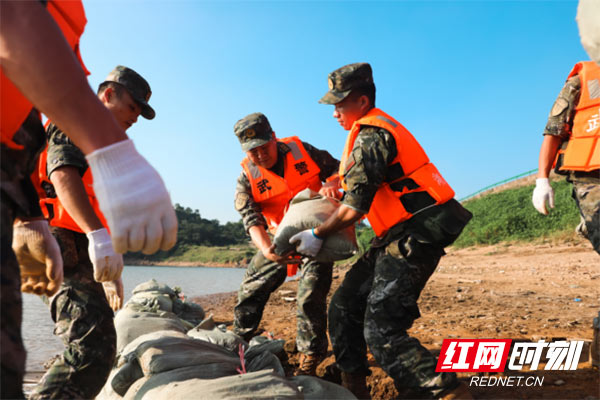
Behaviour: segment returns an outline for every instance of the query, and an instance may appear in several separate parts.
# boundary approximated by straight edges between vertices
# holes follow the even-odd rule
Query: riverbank
[[[592,320],[600,310],[598,256],[587,241],[581,239],[565,243],[503,244],[449,250],[423,291],[419,301],[422,316],[408,332],[434,353],[438,353],[444,338],[507,338],[526,341],[572,339],[592,341]],[[598,399],[600,383],[598,371],[591,368],[587,352],[581,356],[578,369],[574,371],[528,371],[517,375],[543,377],[544,381],[542,387],[471,387],[474,396],[479,399],[532,398],[559,399]],[[277,338],[285,339],[289,360],[287,371],[292,373],[298,364],[298,355],[295,351],[295,319],[297,280],[284,283],[271,297],[264,311],[260,329],[271,333]],[[231,326],[236,298],[235,291],[193,298],[218,322]],[[367,380],[374,399],[412,398],[409,392],[398,393],[392,381],[369,354],[369,362],[372,374]],[[330,347],[326,358],[316,371],[321,378],[336,382],[340,380],[332,366],[334,358]],[[330,297],[342,282],[348,266],[336,266]],[[471,374],[462,372],[459,377],[468,384]]]
[[[247,262],[220,262],[204,261],[200,262],[194,261],[177,261],[169,260],[157,261],[142,259],[135,259],[125,258],[125,264],[129,266],[157,266],[180,267],[200,267],[223,268],[247,268]]]

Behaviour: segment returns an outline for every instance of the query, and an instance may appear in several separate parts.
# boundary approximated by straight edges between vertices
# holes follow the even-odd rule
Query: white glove
[[[175,245],[177,233],[177,219],[167,190],[159,174],[136,150],[131,140],[125,140],[97,150],[86,156],[93,175],[94,189],[102,212],[105,216],[111,232],[114,250],[119,253],[141,251],[146,254],[152,254],[160,249],[167,250]]]
[[[13,227],[13,239],[12,246],[19,264],[21,273],[21,292],[51,296],[57,292],[63,280],[63,262],[59,246],[55,239],[50,232],[46,220],[18,221]]]
[[[537,211],[544,215],[548,215],[549,211],[546,207],[547,202],[550,208],[554,208],[554,193],[552,187],[550,186],[548,178],[537,178],[536,181],[536,186],[533,192],[532,199],[533,204]]]
[[[298,233],[294,235],[289,239],[289,243],[293,244],[297,242],[301,242],[297,246],[297,252],[310,257],[315,257],[318,253],[322,246],[323,240],[314,234],[314,229],[308,229]]]
[[[103,289],[105,293],[106,298],[109,304],[113,311],[117,311],[122,308],[124,294],[123,283],[121,278],[113,281],[102,282]]]
[[[121,254],[117,254],[113,249],[111,238],[106,228],[102,228],[98,230],[92,231],[86,234],[89,242],[88,248],[89,258],[93,265],[94,273],[94,279],[99,282],[109,282],[120,278],[123,267],[123,258]]]

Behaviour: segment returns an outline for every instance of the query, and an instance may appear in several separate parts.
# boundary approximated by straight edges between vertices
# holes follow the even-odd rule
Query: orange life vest
[[[346,165],[362,125],[379,127],[389,131],[395,139],[397,150],[397,155],[388,166],[388,175],[387,179],[376,192],[370,208],[366,216],[376,235],[382,237],[392,227],[399,223],[407,220],[417,213],[432,206],[444,203],[454,197],[454,191],[442,177],[434,165],[430,163],[426,154],[420,145],[408,130],[390,116],[379,109],[373,108],[366,115],[355,122],[348,136],[340,165],[340,175],[343,189],[348,190],[344,177],[345,172],[352,167]]]
[[[49,225],[67,229],[77,232],[84,233],[78,225],[68,213],[58,198],[59,197],[47,197],[42,188],[43,183],[51,184],[47,174],[47,146],[39,157],[38,164],[36,184],[36,188],[40,196],[40,206],[45,218],[49,220]],[[104,216],[100,210],[98,201],[93,190],[93,176],[89,167],[83,175],[82,179],[88,199],[94,210],[96,215],[104,227],[108,229],[108,225]]]
[[[294,136],[277,140],[287,145],[291,149],[285,157],[283,178],[267,169],[257,166],[246,157],[241,164],[251,185],[253,199],[261,206],[262,214],[266,219],[271,231],[274,231],[286,212],[290,200],[303,189],[309,188],[315,191],[319,191],[322,185],[319,176],[320,170],[316,163],[311,159],[298,137]]]
[[[600,66],[592,61],[577,63],[567,78],[579,75],[581,82],[581,88],[580,97],[573,122],[572,132],[565,149],[560,170],[587,171],[595,170],[600,168]]]
[[[13,141],[13,137],[16,132],[23,123],[33,107],[33,105],[6,76],[3,71],[0,74],[0,139],[2,144],[10,148],[17,149],[23,149],[23,146],[18,144]],[[58,25],[69,45],[75,52],[79,60],[84,71],[89,74],[82,61],[79,51],[79,40],[87,21],[81,0],[72,0],[64,1],[52,0],[47,3],[47,9]]]

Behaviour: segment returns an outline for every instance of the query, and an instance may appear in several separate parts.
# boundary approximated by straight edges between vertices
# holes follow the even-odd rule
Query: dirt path
[[[592,341],[592,321],[600,309],[600,258],[586,241],[578,240],[567,244],[509,245],[505,244],[449,251],[423,291],[420,300],[421,317],[409,331],[433,352],[438,352],[444,338],[508,338],[522,340],[582,339]],[[533,371],[516,375],[545,377],[542,387],[471,387],[472,392],[477,399],[508,399],[600,399],[600,372],[591,368],[586,355],[582,356],[577,371]],[[289,373],[297,365],[297,356],[294,352],[295,322],[295,302],[282,299],[295,295],[297,281],[286,282],[271,298],[265,310],[261,328],[273,333],[275,337],[286,339],[290,357]],[[216,321],[228,324],[232,321],[235,293],[196,298],[208,313],[213,313]],[[390,378],[379,368],[370,355],[372,374],[368,380],[373,398],[391,399],[399,396]],[[331,354],[319,367],[317,374],[334,382],[338,379],[328,366],[334,361]],[[331,294],[339,286],[346,270],[341,268],[335,271]],[[463,373],[458,376],[468,382],[473,374]],[[406,398],[411,393],[401,393]]]

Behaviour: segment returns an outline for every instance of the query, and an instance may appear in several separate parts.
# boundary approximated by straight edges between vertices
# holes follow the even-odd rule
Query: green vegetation
[[[563,179],[552,183],[555,194],[555,208],[546,216],[539,214],[532,205],[531,198],[534,186],[525,186],[506,190],[462,203],[474,216],[454,245],[458,247],[466,247],[479,244],[493,244],[505,241],[527,241],[538,238],[546,238],[562,234],[567,231],[572,231],[579,222],[579,213],[574,200],[571,197],[571,185]]]
[[[579,213],[574,201],[571,197],[571,186],[564,179],[552,183],[555,193],[555,207],[548,216],[540,215],[531,204],[532,185],[519,187],[488,195],[462,203],[474,216],[454,245],[459,248],[475,245],[485,245],[503,242],[526,241],[561,236],[571,232],[579,222]],[[248,263],[257,250],[250,244],[241,221],[221,225],[218,220],[208,220],[201,217],[199,212],[176,204],[175,208],[179,223],[178,242],[173,249],[148,256],[140,253],[128,254],[125,262],[135,262],[139,260],[165,262],[216,263],[226,264],[233,263]],[[374,235],[372,229],[361,222],[357,227],[357,239],[361,254],[367,250]],[[357,259],[359,255],[342,262],[345,263]]]
[[[126,263],[136,263],[142,260],[148,262],[161,262],[182,261],[201,264],[206,263],[235,263],[250,259],[254,255],[254,250],[248,243],[249,238],[247,236],[241,220],[235,223],[229,222],[223,225],[217,220],[210,220],[202,218],[198,210],[194,210],[174,204],[179,226],[176,245],[168,251],[161,251],[152,255],[145,255],[141,253],[128,253],[125,258]]]

